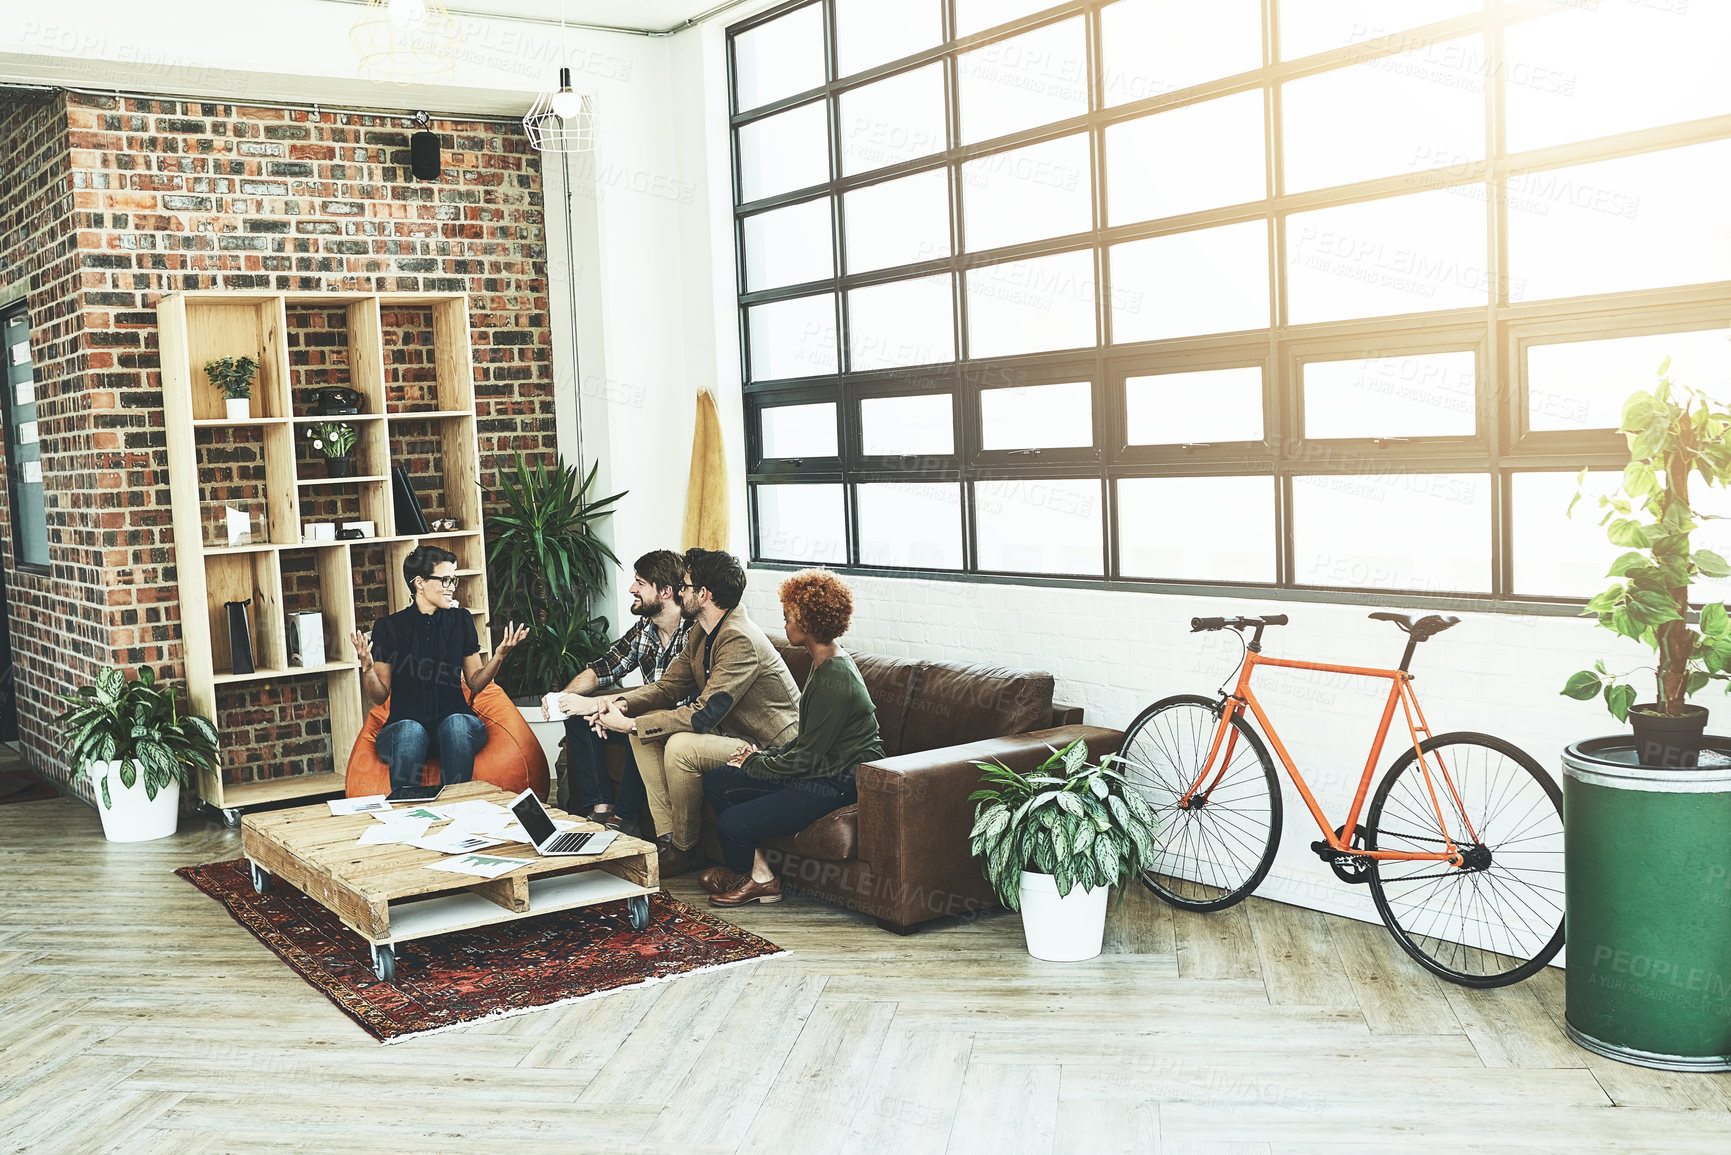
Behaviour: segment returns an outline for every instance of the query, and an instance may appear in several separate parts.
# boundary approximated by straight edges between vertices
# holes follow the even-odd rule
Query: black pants
[[[565,721],[567,761],[573,808],[580,806],[586,811],[598,804],[614,805],[620,817],[635,821],[641,816],[646,798],[646,793],[632,753],[628,734],[611,731],[605,740],[594,733],[587,718],[570,718]],[[624,746],[625,764],[617,800],[613,798],[604,752],[608,743]]]
[[[855,786],[851,779],[806,779],[783,784],[751,777],[737,767],[723,765],[703,774],[704,795],[718,814],[717,832],[727,866],[736,873],[745,874],[751,869],[755,852],[764,838],[795,834],[823,815],[858,801]]]

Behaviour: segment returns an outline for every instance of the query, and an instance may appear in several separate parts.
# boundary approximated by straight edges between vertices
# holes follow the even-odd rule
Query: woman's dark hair
[[[431,579],[437,565],[447,562],[456,563],[457,557],[454,553],[436,546],[423,546],[418,547],[409,553],[403,562],[403,573],[405,582],[412,597],[415,593],[415,578]]]
[[[821,643],[831,643],[846,632],[851,622],[853,600],[849,587],[835,574],[823,569],[809,569],[795,572],[781,584],[779,594],[785,614],[798,622],[802,631]]]
[[[715,605],[724,610],[729,610],[737,606],[746,587],[746,576],[738,560],[726,552],[692,548],[685,553],[684,567],[690,576],[690,583],[694,589],[708,589]]]
[[[667,587],[677,591],[683,580],[685,564],[680,554],[664,549],[651,551],[638,558],[634,565],[635,575],[653,585],[657,591]]]

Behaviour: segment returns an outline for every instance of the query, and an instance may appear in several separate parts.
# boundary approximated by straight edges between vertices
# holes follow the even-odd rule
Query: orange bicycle
[[[1563,822],[1560,790],[1530,756],[1501,738],[1469,731],[1432,735],[1412,687],[1411,662],[1418,644],[1459,622],[1455,616],[1374,612],[1370,618],[1396,623],[1409,637],[1398,669],[1358,667],[1266,657],[1261,653],[1264,628],[1288,624],[1286,615],[1192,619],[1192,632],[1232,629],[1246,646],[1234,689],[1213,699],[1196,695],[1171,696],[1145,709],[1125,732],[1122,771],[1160,816],[1153,857],[1142,868],[1143,883],[1173,906],[1196,911],[1218,911],[1244,900],[1262,882],[1275,860],[1282,827],[1282,792],[1266,747],[1245,716],[1253,715],[1325,837],[1310,846],[1347,883],[1368,885],[1380,916],[1401,948],[1434,974],[1462,985],[1484,988],[1508,985],[1535,974],[1564,943]],[[1392,682],[1370,752],[1344,824],[1330,824],[1251,688],[1252,674],[1264,666],[1384,679]],[[1401,708],[1412,743],[1390,766],[1365,810],[1367,794],[1397,707]]]

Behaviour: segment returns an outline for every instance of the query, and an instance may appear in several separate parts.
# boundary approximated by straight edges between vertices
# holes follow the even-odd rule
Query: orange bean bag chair
[[[474,778],[514,794],[530,788],[544,801],[548,796],[549,770],[543,749],[510,698],[496,683],[488,685],[478,696],[463,690],[487,730],[487,741],[475,759]],[[389,718],[389,700],[371,709],[350,755],[347,766],[345,792],[349,798],[378,795],[390,792],[389,767],[376,753],[376,739]],[[437,785],[440,781],[439,760],[429,757],[423,769],[423,785]]]

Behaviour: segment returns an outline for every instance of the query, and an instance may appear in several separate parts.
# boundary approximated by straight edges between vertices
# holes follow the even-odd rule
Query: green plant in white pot
[[[257,362],[248,356],[213,359],[205,364],[205,371],[212,385],[223,391],[225,399],[225,414],[230,421],[248,420],[250,416],[250,392],[258,367]]]
[[[139,667],[137,680],[128,680],[119,668],[104,667],[94,682],[62,697],[70,707],[57,718],[73,768],[91,777],[106,838],[117,842],[144,841],[173,835],[177,826],[180,789],[189,783],[191,768],[216,772],[217,732],[210,721],[182,710],[174,686],[159,683],[151,667]]]
[[[1086,745],[1080,738],[1050,756],[1026,776],[1000,763],[978,762],[984,786],[969,797],[977,806],[970,847],[1004,906],[1022,913],[1029,953],[1047,961],[1078,961],[1096,956],[1101,948],[1109,888],[1123,885],[1153,853],[1154,812],[1112,767],[1119,759],[1111,754],[1090,765]]]

